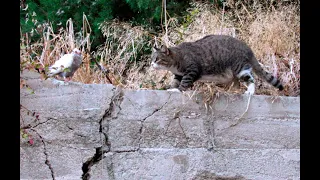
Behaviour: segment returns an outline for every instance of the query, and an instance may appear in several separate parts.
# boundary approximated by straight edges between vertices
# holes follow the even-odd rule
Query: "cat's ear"
[[[165,53],[167,55],[171,54],[170,53],[169,49],[164,45],[162,45],[160,49],[162,53]]]

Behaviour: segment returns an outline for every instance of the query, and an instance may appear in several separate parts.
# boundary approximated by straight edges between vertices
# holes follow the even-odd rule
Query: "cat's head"
[[[151,61],[152,59],[151,65],[154,69],[158,70],[161,69],[165,69],[169,68],[173,65],[174,61],[174,60],[172,57],[172,52],[164,45],[163,45],[159,48],[158,48],[154,46],[153,49],[151,56]]]

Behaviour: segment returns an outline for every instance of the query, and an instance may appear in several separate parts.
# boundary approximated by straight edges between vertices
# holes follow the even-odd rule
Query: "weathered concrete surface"
[[[246,109],[248,97],[243,95],[218,96],[214,101],[205,105],[201,94],[196,94],[191,97],[192,91],[184,94],[161,91],[142,90],[138,91],[119,89],[111,85],[93,85],[73,83],[66,85],[53,84],[51,80],[41,81],[38,76],[27,71],[24,76],[29,86],[35,91],[34,95],[25,89],[21,89],[21,104],[30,110],[40,113],[40,120],[35,122],[23,111],[24,126],[30,123],[32,128],[28,128],[34,139],[34,144],[30,145],[24,138],[21,142],[20,157],[21,157],[20,174],[21,179],[53,179],[52,175],[57,179],[104,179],[108,180],[137,179],[179,179],[201,180],[208,179],[232,179],[236,180],[245,179],[277,179],[300,179],[300,98],[294,97],[288,97],[252,96],[247,113],[239,121],[238,119]]]

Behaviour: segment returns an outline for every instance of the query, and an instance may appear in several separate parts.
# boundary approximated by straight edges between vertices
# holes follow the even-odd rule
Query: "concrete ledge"
[[[34,137],[34,144],[30,145],[26,139],[22,139],[20,145],[20,179],[52,179],[52,175],[57,179],[100,179],[190,179],[194,180],[207,179],[277,179],[300,179],[300,97],[275,97],[256,95],[252,96],[247,113],[239,120],[246,108],[249,96],[241,95],[222,95],[213,98],[214,102],[203,102],[203,95],[199,93],[188,92],[183,94],[164,91],[144,90],[130,90],[122,89],[106,84],[81,84],[71,82],[63,85],[55,83],[51,80],[40,80],[37,74],[27,71],[24,76],[29,86],[35,91],[32,95],[28,89],[21,89],[20,98],[20,103],[28,109],[39,113],[39,120],[35,121],[26,111],[22,111],[24,125],[31,124],[26,130]]]
[[[92,179],[147,179],[164,180],[175,179],[179,180],[190,179],[197,179],[202,173],[209,172],[213,177],[217,176],[230,179],[299,179],[299,165],[300,159],[299,150],[295,149],[288,150],[274,149],[255,150],[251,149],[217,149],[212,151],[202,148],[176,148],[172,149],[158,148],[143,148],[136,152],[126,152],[120,153],[110,152],[105,155],[106,158],[98,163],[92,170],[93,175]],[[213,178],[209,176],[208,180]]]

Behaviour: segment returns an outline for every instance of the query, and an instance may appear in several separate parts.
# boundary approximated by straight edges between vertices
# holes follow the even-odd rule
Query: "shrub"
[[[116,18],[120,20],[131,21],[136,25],[142,24],[153,28],[160,29],[159,23],[161,23],[161,18],[162,0],[92,0],[78,0],[80,1],[68,0],[64,1],[58,0],[30,0],[26,2],[20,0],[20,23],[22,34],[26,33],[30,33],[33,42],[37,41],[41,36],[43,31],[45,31],[44,27],[46,24],[50,24],[55,32],[58,32],[60,28],[65,27],[67,21],[71,18],[74,23],[74,27],[75,31],[81,31],[82,27],[82,19],[83,15],[86,15],[90,24],[91,24],[92,30],[91,38],[93,39],[92,46],[94,48],[104,42],[104,37],[99,29],[100,23]],[[169,0],[167,3],[167,8],[172,16],[175,15],[181,14],[188,5],[190,0],[184,1],[179,1]]]

